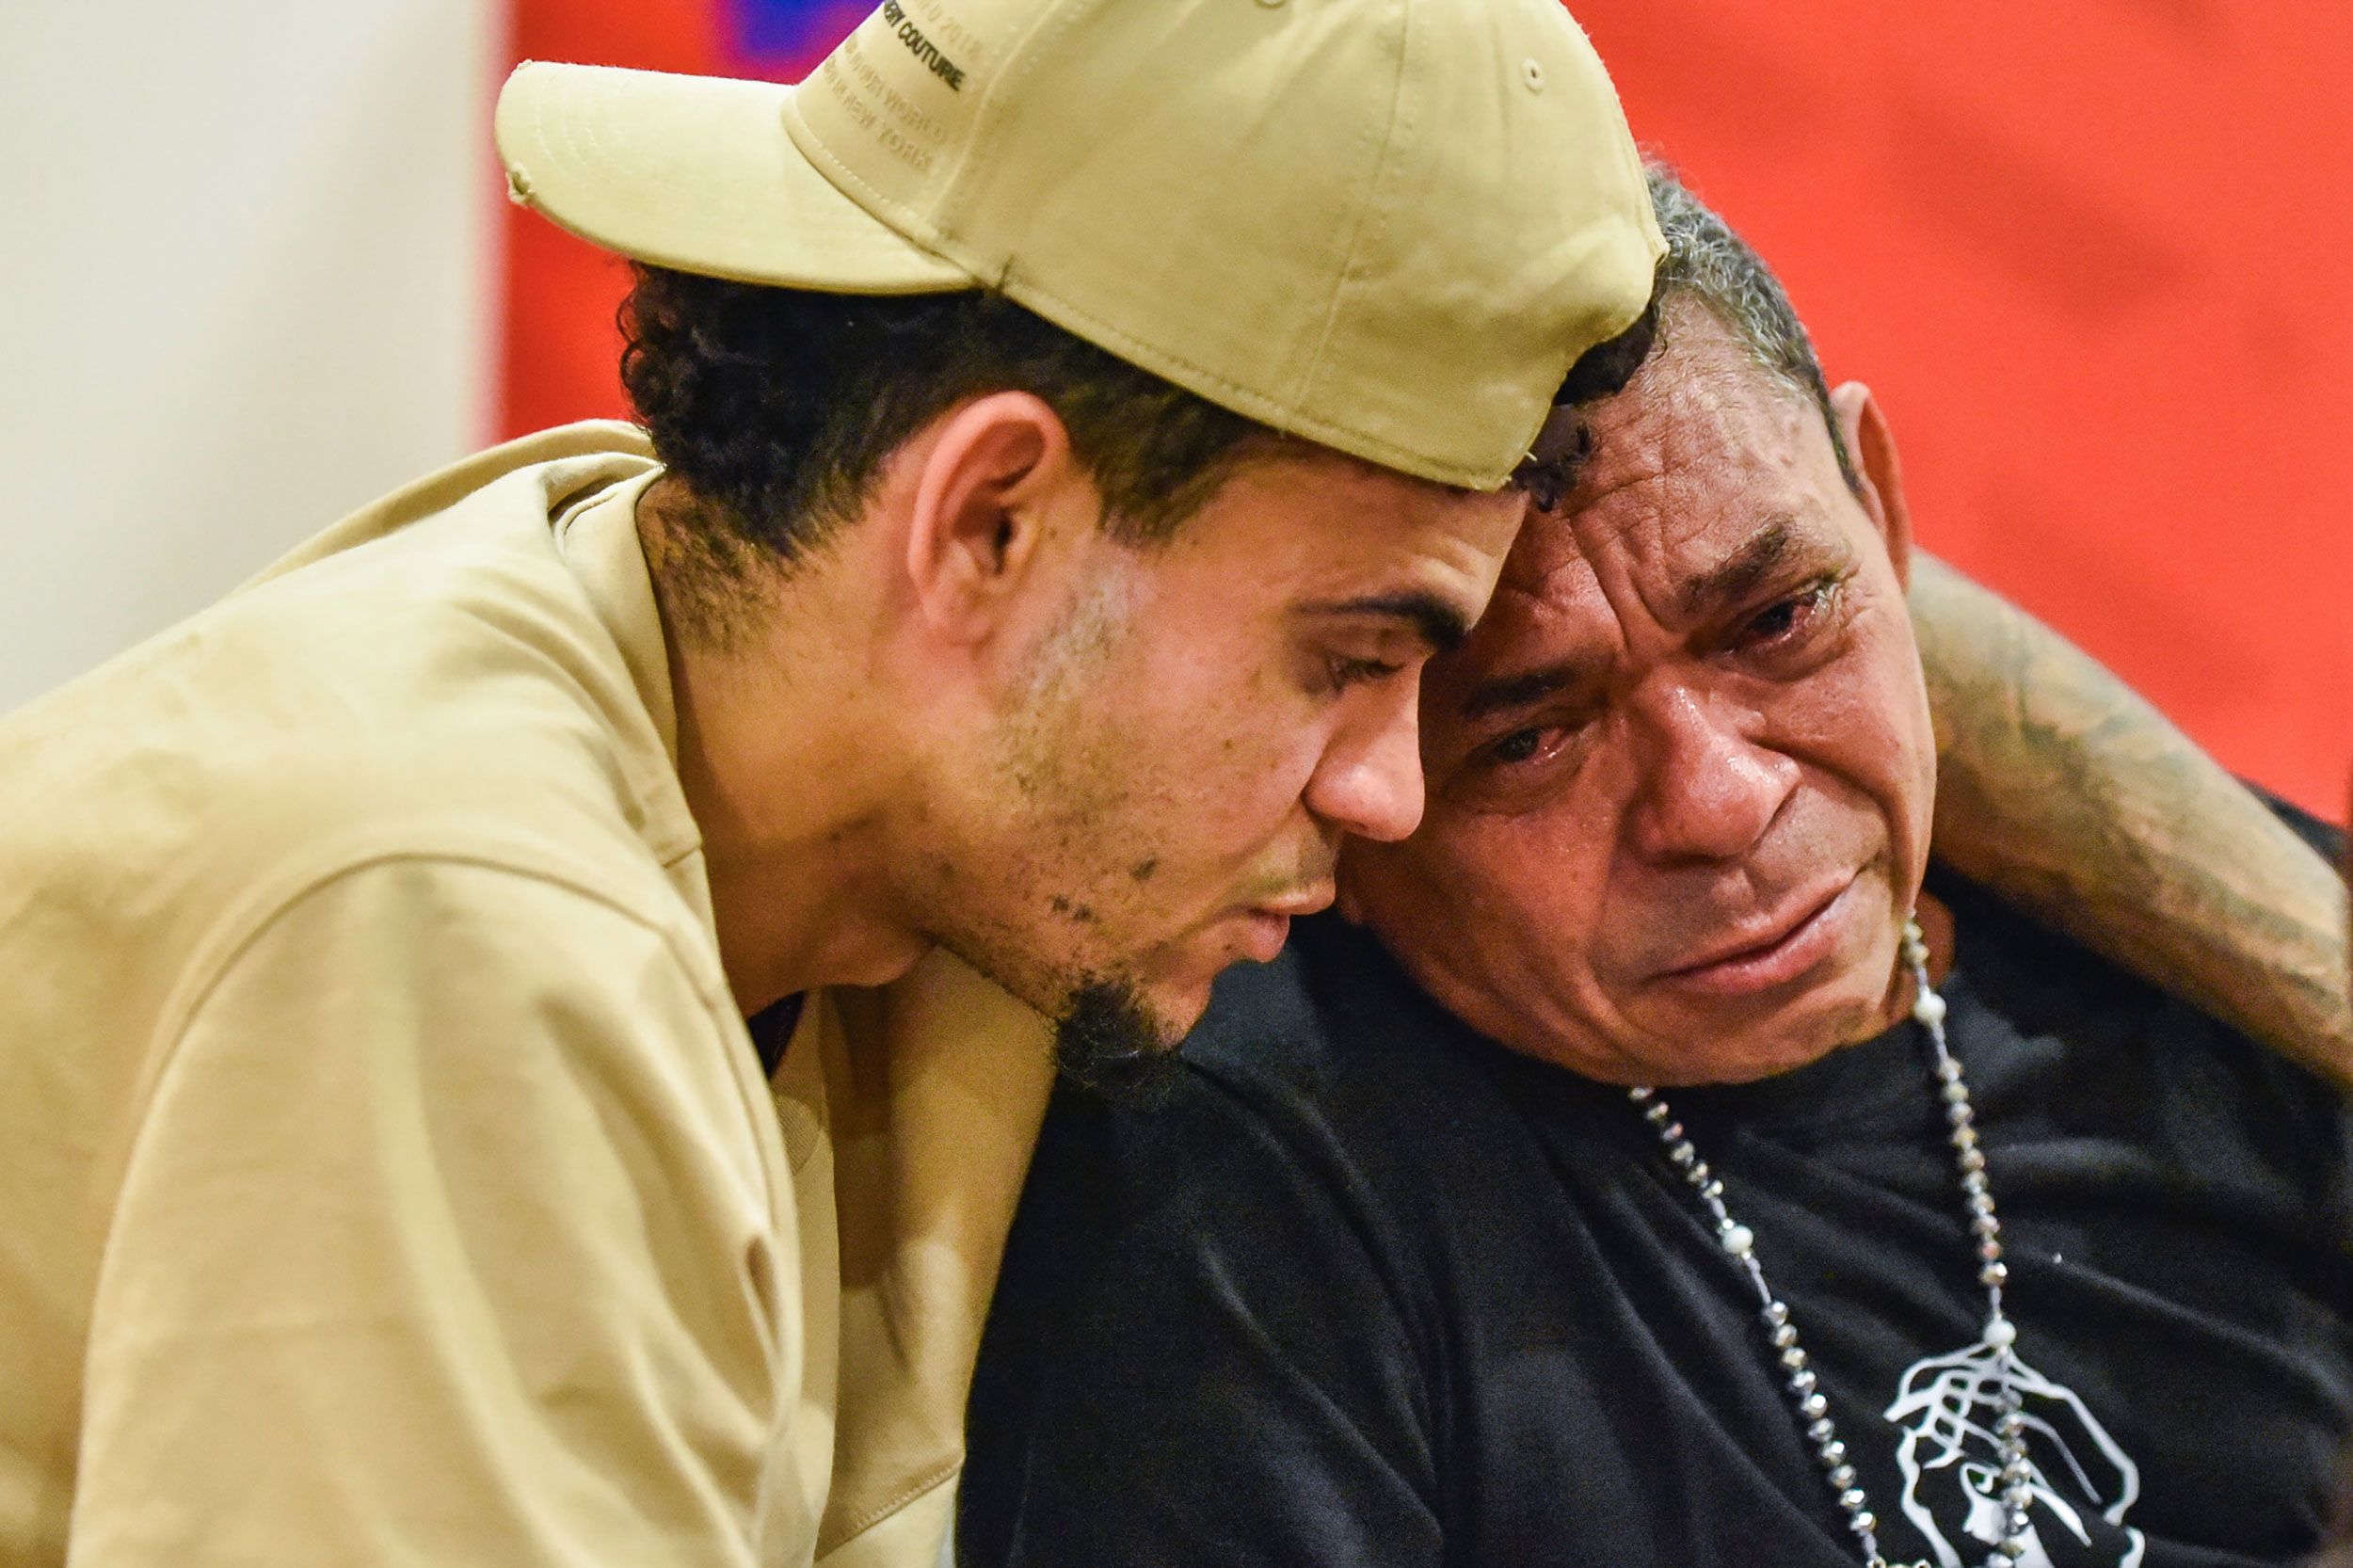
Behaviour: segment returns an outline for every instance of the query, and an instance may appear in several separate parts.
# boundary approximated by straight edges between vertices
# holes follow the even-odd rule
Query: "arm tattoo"
[[[2032,914],[2314,1070],[2343,1090],[2353,1089],[2353,1010],[2347,1003],[2345,888],[2334,870],[2177,728],[2097,663],[2021,611],[1933,561],[1916,557],[1910,597],[1935,723],[1940,772],[1934,850],[1958,872],[1996,888]]]

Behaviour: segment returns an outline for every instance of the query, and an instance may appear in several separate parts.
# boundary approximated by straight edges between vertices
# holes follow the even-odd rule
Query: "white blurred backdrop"
[[[504,10],[479,0],[237,0],[230,5],[0,0],[0,712],[16,706],[213,600],[290,545],[385,489],[481,444],[490,430],[499,192],[488,133]]]

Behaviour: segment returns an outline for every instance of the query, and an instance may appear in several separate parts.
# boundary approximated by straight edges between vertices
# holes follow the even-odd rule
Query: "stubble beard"
[[[1119,1104],[1150,1106],[1165,1099],[1181,1072],[1176,1040],[1169,1038],[1134,982],[1096,978],[1075,987],[1056,1022],[1054,1047],[1058,1070],[1069,1082]]]
[[[1059,1075],[1073,1085],[1119,1103],[1152,1104],[1164,1097],[1180,1073],[1176,1051],[1180,1039],[1153,1010],[1140,983],[1126,975],[1064,971],[1060,974],[1020,956],[1017,944],[983,939],[971,931],[941,931],[935,936],[942,947],[986,978],[1053,1020],[1053,1055]]]

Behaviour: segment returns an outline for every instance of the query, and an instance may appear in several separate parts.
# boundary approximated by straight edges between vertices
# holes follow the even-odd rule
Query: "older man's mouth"
[[[1771,989],[1804,977],[1837,952],[1857,911],[1856,872],[1816,897],[1809,897],[1757,936],[1742,936],[1738,945],[1720,950],[1697,963],[1663,973],[1658,979],[1678,988],[1721,997],[1744,996]]]

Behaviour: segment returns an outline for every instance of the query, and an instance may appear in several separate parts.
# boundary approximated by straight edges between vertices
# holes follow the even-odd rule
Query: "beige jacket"
[[[441,472],[343,522],[212,610],[1,722],[0,730],[0,1559],[7,1565],[930,1565],[947,1525],[976,1335],[1050,1077],[1042,1023],[966,969],[936,961],[892,992],[813,996],[775,1083],[765,1083],[720,969],[698,837],[677,781],[666,655],[632,516],[654,466],[633,430],[584,424],[534,437]]]

